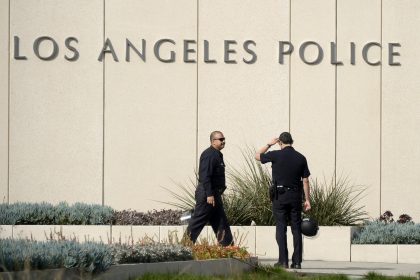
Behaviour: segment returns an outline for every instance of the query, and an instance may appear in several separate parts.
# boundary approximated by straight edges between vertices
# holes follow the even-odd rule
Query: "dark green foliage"
[[[89,242],[85,243],[79,243],[72,241],[54,241],[40,242],[25,240],[0,239],[0,271],[17,271],[27,269],[35,269],[66,268],[75,267],[85,271],[97,273],[107,269],[113,264],[113,257],[111,248],[105,244],[93,243]]]
[[[158,244],[149,244],[143,245],[137,244],[133,245],[121,244],[113,245],[114,254],[116,262],[121,264],[126,263],[149,263],[158,262],[179,261],[192,260],[193,256],[191,248],[186,247],[178,245]]]
[[[228,188],[223,197],[225,210],[229,221],[231,225],[250,225],[252,220],[258,225],[274,225],[274,221],[272,213],[271,204],[268,194],[268,189],[271,183],[271,175],[266,166],[260,164],[254,159],[255,151],[249,148],[243,152],[244,167],[240,168],[236,168],[229,165],[227,167]],[[337,179],[333,177],[330,182],[320,182],[317,180],[311,180],[311,203],[312,209],[307,215],[317,220],[320,226],[349,225],[353,225],[364,221],[367,213],[363,210],[364,206],[359,206],[358,204],[364,192],[365,188],[350,184],[347,178],[341,177]],[[163,202],[183,210],[189,210],[193,208],[195,204],[194,192],[196,185],[196,180],[190,180],[189,185],[175,184],[179,188],[173,192],[170,188],[165,188],[172,196],[176,202]]]
[[[270,185],[271,179],[268,169],[257,162],[254,158],[255,151],[251,149],[247,149],[243,154],[245,164],[241,169],[234,168],[229,165],[227,167],[228,188],[223,196],[224,209],[231,225],[250,225],[252,220],[258,225],[274,225],[274,221],[272,216],[271,203],[268,196],[268,189]],[[193,209],[195,205],[195,196],[196,180],[191,179],[187,185],[176,183],[178,189],[174,191],[169,188],[165,188],[172,196],[176,202],[161,202],[176,207],[184,211]]]
[[[346,226],[358,224],[364,222],[368,213],[363,210],[364,206],[358,204],[366,188],[361,186],[356,186],[350,183],[347,177],[343,177],[335,178],[334,175],[328,183],[325,178],[323,182],[321,182],[316,179],[311,181],[310,186],[311,192],[310,199],[312,209],[306,215],[316,219],[321,226]]]
[[[52,240],[44,242],[40,242],[21,239],[16,240],[10,239],[0,239],[0,271],[12,271],[60,268],[78,268],[83,271],[96,273],[107,270],[111,265],[117,263],[121,264],[126,263],[143,263],[192,260],[193,256],[191,248],[179,245],[157,244],[136,244],[132,245],[120,244],[111,245],[91,242],[79,243],[75,241],[58,240]]]
[[[189,181],[186,185],[179,183],[174,182],[174,183],[178,189],[174,191],[170,188],[163,187],[175,200],[175,202],[165,201],[158,201],[167,205],[173,206],[184,211],[189,211],[195,207],[195,191],[198,180],[198,176],[195,172],[195,179],[189,179]]]
[[[40,203],[27,203],[17,202],[19,203],[7,204],[0,204],[0,224],[6,225],[29,224],[42,224],[49,225],[53,224],[60,225],[72,224],[77,225],[91,225],[110,224],[112,220],[113,212],[112,207],[91,204],[79,203],[69,206],[66,202],[62,202],[55,206],[46,202]]]
[[[271,176],[266,166],[262,165],[254,159],[255,150],[249,148],[242,153],[245,165],[240,168],[228,167],[227,176],[230,185],[229,189],[224,196],[224,200],[225,210],[231,224],[236,225],[250,225],[253,220],[258,225],[275,225],[272,213],[271,204],[268,193],[269,186],[271,185]]]
[[[360,228],[360,231],[355,233],[352,240],[352,243],[357,244],[420,244],[420,224],[408,223],[398,223],[394,222],[390,223],[386,223],[379,221],[373,221],[375,222],[370,222]]]
[[[114,211],[111,207],[98,205],[94,205],[82,203],[76,203],[70,206],[65,202],[61,202],[55,206],[46,202],[40,203],[24,203],[20,202],[11,204],[0,204],[0,224],[7,225],[15,225],[24,224],[33,225],[37,224],[50,225],[102,225],[106,224],[125,225],[181,225],[180,219],[182,211],[178,210],[155,210],[145,213],[132,210]]]
[[[370,272],[364,276],[363,279],[370,280],[407,280],[412,280],[416,279],[414,277],[406,276],[399,276],[393,277],[387,276],[373,272]]]
[[[161,210],[159,211],[155,210],[146,212],[148,213],[139,212],[132,210],[125,210],[121,211],[115,211],[113,219],[113,224],[118,225],[181,225],[180,219],[182,212],[181,210]]]

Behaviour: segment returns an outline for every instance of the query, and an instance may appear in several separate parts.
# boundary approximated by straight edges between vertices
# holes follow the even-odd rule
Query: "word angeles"
[[[108,56],[116,62],[123,60],[129,63],[133,60],[146,63],[150,57],[164,63],[173,63],[180,61],[187,63],[197,63],[199,56],[203,63],[212,64],[218,63],[233,64],[241,63],[252,64],[258,61],[257,44],[254,40],[247,40],[240,42],[233,40],[224,40],[216,46],[210,44],[209,40],[203,40],[199,47],[196,40],[184,40],[177,42],[172,39],[160,39],[150,43],[144,39],[135,43],[127,38],[124,42],[118,42],[119,46],[124,45],[124,52],[118,52],[109,38],[107,38],[98,54],[97,60],[101,62]],[[377,42],[368,42],[359,47],[353,42],[348,43],[349,51],[344,55],[337,56],[337,45],[334,41],[329,44],[329,63],[333,65],[344,65],[343,61],[355,65],[357,60],[373,66],[381,65],[383,59],[381,53],[387,58],[387,64],[391,66],[401,66],[400,62],[396,61],[396,57],[401,56],[397,49],[401,47],[401,43],[388,43],[383,53],[383,46]],[[37,38],[23,49],[28,50],[32,44],[32,51],[36,58],[46,61],[51,61],[59,57],[61,49],[64,48],[64,59],[71,62],[79,60],[80,54],[78,47],[79,41],[76,37],[67,37],[64,41],[64,46],[60,46],[56,40],[47,36]],[[325,48],[315,41],[306,41],[296,46],[288,41],[278,41],[277,47],[277,60],[282,66],[290,56],[297,55],[303,63],[310,65],[318,65],[325,60]],[[28,60],[28,54],[22,53],[20,45],[25,43],[18,36],[14,36],[14,60]]]

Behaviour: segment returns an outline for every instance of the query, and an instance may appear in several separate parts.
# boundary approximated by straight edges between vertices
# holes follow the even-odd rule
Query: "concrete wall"
[[[420,80],[418,79],[420,72],[418,65],[420,54],[417,50],[420,43],[420,36],[417,32],[413,35],[409,30],[415,26],[419,26],[420,20],[418,13],[420,6],[419,1],[406,1],[402,2],[384,1],[383,6],[383,42],[398,40],[403,42],[405,55],[398,59],[404,67],[390,68],[384,66],[382,76],[382,158],[381,164],[382,168],[382,185],[381,210],[396,209],[401,212],[406,212],[420,220],[420,207],[416,207],[416,186],[415,179],[420,169],[420,148],[416,131],[420,130],[420,113],[418,109],[420,104]]]
[[[21,37],[20,54],[26,56],[27,60],[12,60],[10,67],[10,163],[10,201],[44,201],[57,202],[65,200],[70,202],[81,201],[96,203],[102,203],[102,175],[103,69],[102,64],[94,60],[97,54],[96,49],[101,48],[103,37],[103,6],[100,0],[88,1],[32,1],[19,0],[11,2],[11,36]],[[57,59],[50,61],[44,61],[35,57],[32,47],[34,40],[41,36],[49,36],[55,39],[61,50]],[[67,36],[78,36],[81,56],[78,61],[71,63],[64,59],[65,52],[64,43]],[[51,52],[51,44],[42,44],[41,53],[47,57]]]
[[[169,187],[173,185],[171,179],[178,180],[188,178],[195,168],[197,101],[196,64],[174,63],[175,64],[162,63],[152,56],[152,42],[164,37],[177,41],[176,51],[178,61],[182,59],[182,40],[186,38],[196,40],[197,32],[197,7],[195,1],[188,0],[176,1],[153,0],[147,1],[106,1],[105,12],[105,33],[107,38],[111,38],[119,52],[124,55],[125,41],[127,37],[139,46],[139,37],[148,38],[146,63],[134,58],[132,62],[125,62],[122,56],[120,62],[116,62],[110,57],[106,57],[105,65],[105,203],[120,208],[130,207],[150,210],[165,207],[151,200],[167,200],[168,194],[161,186]]]
[[[350,65],[349,55],[351,48],[347,38],[351,38],[359,51],[359,55],[356,61],[358,67],[337,67],[336,79],[337,89],[337,128],[336,132],[337,136],[336,156],[337,160],[336,169],[338,174],[342,174],[354,180],[356,184],[365,184],[368,188],[366,192],[367,196],[362,199],[361,203],[366,206],[366,210],[375,218],[380,215],[380,199],[371,199],[380,197],[380,129],[381,125],[380,106],[381,92],[380,67],[361,63],[360,50],[365,43],[372,41],[381,42],[381,1],[357,1],[339,1],[337,7],[337,35],[338,55],[344,56],[343,63]],[[380,58],[380,54],[378,50],[375,54]],[[360,24],[354,25],[355,20]],[[360,134],[362,137],[355,136]]]
[[[6,0],[0,0],[0,36],[3,40],[0,40],[0,202],[8,202],[8,140],[9,104],[9,77],[8,73],[9,65],[9,41],[7,40],[9,32],[9,2]]]
[[[367,186],[366,195],[361,202],[373,218],[389,209],[396,215],[408,213],[416,220],[420,220],[420,208],[415,201],[416,173],[420,166],[420,148],[416,143],[420,122],[418,90],[420,36],[411,28],[419,25],[420,4],[416,1],[366,0],[267,0],[264,5],[252,0],[176,0],[119,1],[113,0],[76,1],[58,0],[0,0],[0,9],[0,117],[0,195],[10,202],[21,201],[57,201],[103,203],[119,209],[149,210],[169,207],[156,201],[173,200],[163,186],[176,190],[174,181],[184,183],[193,178],[199,155],[209,144],[208,135],[213,130],[223,130],[228,141],[224,153],[227,164],[238,167],[243,164],[241,151],[247,147],[259,147],[281,132],[290,130],[295,139],[295,148],[306,155],[313,178],[330,179],[333,174],[347,176],[353,183]],[[43,61],[34,56],[33,41],[42,35],[56,39],[60,49],[58,57],[52,61]],[[299,46],[306,41],[316,41],[324,49],[324,58],[319,65],[308,65],[299,58]],[[153,43],[164,38],[175,40],[176,46],[166,45],[162,53],[176,52],[176,63],[161,63],[153,54]],[[146,39],[146,62],[132,52],[131,62],[125,61],[125,41],[127,37],[139,48],[142,39]],[[63,56],[72,54],[63,45],[68,36],[77,37],[80,57],[76,62],[68,62]],[[379,48],[373,48],[368,57],[373,61],[383,58],[382,66],[367,65],[362,58],[362,47],[369,42],[383,43],[382,54]],[[296,50],[280,65],[278,61],[278,41],[292,41]],[[401,43],[400,56],[394,57],[402,66],[388,66],[388,45],[391,41]],[[106,38],[111,38],[119,63],[108,52],[102,62],[97,60]],[[189,55],[196,63],[183,63],[183,39],[196,40],[191,46],[197,50]],[[233,57],[238,63],[224,63],[224,40],[235,40]],[[257,53],[257,63],[245,64],[250,55],[241,47],[245,40],[254,40],[257,46],[249,46]],[[18,60],[13,57],[14,35],[20,38],[20,55],[25,55],[28,60]],[[331,42],[337,43],[337,58],[344,63],[340,66],[331,65]],[[204,63],[204,39],[210,42],[210,55],[217,63]],[[306,59],[314,60],[318,54],[312,45],[305,54]],[[355,66],[350,61],[350,42],[355,42]],[[43,55],[51,54],[51,45],[45,42],[40,50]],[[9,2],[10,6],[10,35],[9,30]]]

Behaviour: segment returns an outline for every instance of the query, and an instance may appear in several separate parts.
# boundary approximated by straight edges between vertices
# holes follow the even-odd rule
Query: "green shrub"
[[[192,249],[181,245],[155,243],[151,244],[136,244],[132,245],[122,244],[115,244],[111,245],[93,242],[79,243],[75,241],[59,240],[53,240],[42,242],[20,239],[0,239],[0,271],[12,271],[60,268],[78,268],[81,270],[95,273],[107,270],[113,264],[117,263],[121,264],[126,263],[143,263],[192,260],[193,256]]]
[[[29,203],[17,202],[19,203],[5,204],[0,204],[0,224],[8,225],[27,224],[43,224],[47,225],[54,224],[61,224],[90,225],[109,224],[111,223],[114,211],[111,207],[91,204],[79,203],[69,206],[66,202],[62,202],[55,206],[46,202],[38,203]]]
[[[55,206],[46,202],[38,203],[29,203],[20,202],[9,204],[0,204],[0,224],[7,225],[14,225],[23,224],[34,225],[38,224],[49,225],[101,225],[105,224],[128,225],[181,225],[180,219],[182,211],[178,210],[153,210],[146,213],[130,210],[114,211],[111,207],[98,205],[94,205],[83,203],[76,203],[70,206],[67,202],[61,202]]]
[[[182,212],[181,210],[170,210],[162,210],[158,211],[156,210],[146,212],[148,213],[138,212],[133,210],[129,210],[115,211],[113,218],[113,224],[118,225],[182,225],[180,220]]]
[[[179,245],[175,245],[163,244],[158,243],[156,244],[147,244],[143,245],[139,244],[132,245],[122,244],[113,245],[114,254],[116,262],[121,264],[126,263],[148,263],[159,262],[178,261],[193,260],[192,250],[190,248]]]
[[[97,272],[104,271],[112,265],[113,261],[112,249],[108,246],[104,244],[88,242],[86,243],[79,243],[72,241],[55,241],[39,242],[20,239],[19,240],[7,239],[0,239],[0,271],[17,271],[27,269],[38,269],[61,268],[66,268],[75,267],[88,272]]]
[[[335,225],[346,226],[359,224],[365,221],[367,216],[367,212],[363,210],[364,206],[357,206],[366,188],[362,186],[353,185],[346,177],[341,176],[337,178],[333,176],[328,183],[325,178],[322,182],[312,178],[310,185],[310,192],[311,210],[304,216],[309,216],[317,220],[319,225],[324,226],[337,226]]]
[[[254,157],[255,151],[248,149],[242,153],[245,164],[242,168],[233,168],[228,165],[226,173],[228,184],[228,188],[222,197],[226,214],[231,225],[248,225],[254,220],[258,225],[273,225],[274,221],[272,216],[271,203],[268,196],[268,187],[270,186],[271,178],[267,168],[255,161]],[[195,205],[195,190],[197,180],[190,179],[188,184],[184,185],[179,183],[175,183],[177,190],[172,190],[169,188],[165,188],[175,200],[175,202],[161,202],[168,205],[176,207],[184,211],[192,210]]]
[[[228,189],[223,196],[224,205],[226,214],[231,225],[249,225],[253,220],[258,225],[275,225],[272,213],[271,204],[268,195],[268,189],[271,183],[271,175],[267,167],[259,163],[254,159],[255,151],[251,149],[248,149],[242,153],[245,164],[242,168],[238,168],[227,166]],[[336,179],[334,177],[328,182],[321,182],[316,179],[311,181],[311,203],[312,209],[309,213],[305,213],[304,216],[309,216],[317,220],[319,225],[323,226],[346,225],[353,225],[364,221],[367,213],[363,210],[364,206],[357,206],[365,190],[364,187],[356,186],[352,185],[347,178],[343,177]],[[162,202],[178,208],[184,210],[189,210],[194,208],[195,202],[194,193],[196,185],[196,180],[192,180],[186,185],[176,184],[177,190],[174,191],[168,188],[164,188],[172,195],[176,202]]]
[[[375,221],[366,223],[359,231],[354,234],[352,239],[352,243],[357,244],[420,244],[420,224],[408,223],[398,223],[394,222],[390,223],[386,223],[379,221]]]
[[[244,164],[241,168],[231,167],[227,169],[227,178],[229,182],[229,189],[225,194],[223,198],[224,200],[225,210],[230,222],[234,225],[250,225],[253,220],[258,225],[275,225],[272,212],[271,202],[268,195],[268,190],[271,183],[271,176],[266,166],[259,163],[254,159],[255,150],[249,148],[242,153]]]

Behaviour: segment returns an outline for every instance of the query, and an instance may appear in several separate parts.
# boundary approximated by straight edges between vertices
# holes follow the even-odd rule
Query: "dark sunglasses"
[[[225,141],[225,138],[216,138],[212,140],[218,140],[222,142]]]

